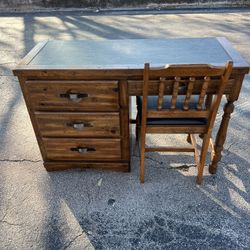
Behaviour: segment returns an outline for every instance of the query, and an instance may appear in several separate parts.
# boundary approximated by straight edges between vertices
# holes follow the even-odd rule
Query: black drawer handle
[[[81,130],[87,127],[92,127],[92,124],[85,122],[74,122],[70,123],[67,123],[68,128],[69,127],[73,127],[72,128],[77,130]]]
[[[75,151],[82,154],[83,153],[92,152],[97,150],[95,148],[83,147],[74,147],[76,148],[71,148],[71,151]]]
[[[88,94],[84,93],[80,93],[68,92],[70,93],[66,93],[60,94],[60,97],[69,99],[71,101],[79,101],[84,98],[88,97]]]

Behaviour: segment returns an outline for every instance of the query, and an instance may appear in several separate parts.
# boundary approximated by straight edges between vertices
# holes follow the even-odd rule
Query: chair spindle
[[[197,105],[197,110],[201,110],[202,109],[202,105],[203,105],[207,90],[210,80],[210,77],[206,77],[208,76],[204,77],[204,81],[202,86],[200,96],[199,94],[199,99]]]
[[[193,89],[194,83],[195,83],[195,79],[194,77],[190,77],[189,79],[188,86],[185,99],[184,102],[183,109],[187,111],[188,109],[189,111],[189,104],[191,97]]]
[[[170,109],[173,110],[176,108],[176,103],[179,90],[179,83],[181,79],[180,77],[175,77],[175,79],[174,83],[172,96],[171,101],[171,105]]]
[[[162,110],[163,97],[164,95],[165,87],[164,80],[165,80],[164,78],[160,78],[159,88],[158,103],[157,108],[159,111]]]

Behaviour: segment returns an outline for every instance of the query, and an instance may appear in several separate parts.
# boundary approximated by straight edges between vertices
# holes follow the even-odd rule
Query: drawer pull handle
[[[75,151],[79,153],[84,153],[96,151],[96,149],[95,148],[81,147],[74,147],[76,148],[71,148],[71,151]]]
[[[88,94],[84,93],[63,93],[65,94],[60,94],[60,97],[65,98],[67,98],[71,101],[79,101],[84,98],[88,97]]]
[[[78,122],[74,123],[67,123],[68,128],[69,127],[72,127],[73,129],[80,130],[87,127],[91,127],[93,126],[89,123],[81,122]]]

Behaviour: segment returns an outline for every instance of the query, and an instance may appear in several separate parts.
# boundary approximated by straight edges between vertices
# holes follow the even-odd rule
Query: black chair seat
[[[147,125],[207,125],[207,119],[203,118],[168,118],[170,119],[164,118],[148,118],[147,121]]]
[[[147,121],[147,125],[207,125],[207,119],[205,118],[188,118],[182,117],[184,118],[148,118]],[[157,103],[158,97],[156,96],[149,96],[148,99],[148,109],[157,109]],[[137,110],[139,117],[139,121],[141,121],[142,107],[142,96],[137,96],[136,99],[137,106]],[[163,101],[163,109],[169,109],[171,102],[171,97],[169,96],[164,96]],[[189,104],[189,109],[194,109],[196,108],[198,96],[192,96],[192,97]],[[177,98],[176,105],[176,109],[180,109],[181,111],[183,104],[184,96],[178,96]]]

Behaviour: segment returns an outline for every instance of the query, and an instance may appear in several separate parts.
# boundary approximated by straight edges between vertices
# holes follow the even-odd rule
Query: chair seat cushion
[[[182,117],[184,118],[148,118],[147,121],[147,125],[206,125],[207,123],[207,119],[205,118],[188,118]],[[157,106],[158,96],[148,96],[148,109],[157,109]],[[142,96],[137,96],[136,99],[137,107],[137,111],[139,116],[139,120],[141,121],[142,109]],[[165,109],[169,109],[171,101],[171,97],[169,96],[165,96],[164,95],[162,108]],[[185,97],[186,96],[178,96],[177,98],[176,105],[176,109],[182,110],[183,105],[183,101]],[[199,96],[192,96],[192,97],[189,104],[189,109],[196,109],[197,101],[197,100]]]
[[[207,119],[203,118],[148,118],[147,121],[147,125],[206,125],[207,123]]]

